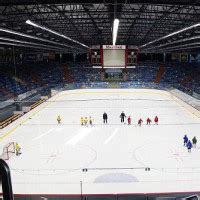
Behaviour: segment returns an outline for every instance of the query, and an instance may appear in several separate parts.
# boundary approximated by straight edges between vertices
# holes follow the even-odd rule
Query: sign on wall
[[[126,49],[126,45],[103,45],[103,49],[116,49],[114,50],[119,49]]]
[[[172,60],[175,61],[176,60],[177,62],[180,58],[180,54],[178,53],[172,53],[171,57],[172,55]]]
[[[190,62],[200,62],[200,54],[194,53],[195,54],[191,54],[190,57]]]
[[[180,56],[180,62],[188,62],[188,54],[186,53],[181,53]]]

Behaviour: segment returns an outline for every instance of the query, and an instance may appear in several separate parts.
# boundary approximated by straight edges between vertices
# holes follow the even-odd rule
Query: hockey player
[[[131,116],[129,116],[127,120],[128,121],[128,125],[131,125]]]
[[[108,117],[107,113],[104,112],[103,115],[103,123],[105,124],[106,123],[107,125],[107,121]]]
[[[149,118],[147,118],[147,125],[150,125],[151,123],[151,119]]]
[[[183,139],[184,141],[184,146],[186,146],[188,141],[188,138],[186,134]]]
[[[58,124],[61,124],[61,119],[60,115],[58,115],[57,120]]]
[[[82,117],[81,116],[80,121],[81,125],[84,125],[84,118]]]
[[[191,152],[192,144],[190,140],[188,140],[187,145],[188,152]]]
[[[124,120],[126,116],[124,112],[122,111],[121,115],[120,113],[121,123],[124,123]]]
[[[21,148],[18,143],[15,144],[15,148],[16,156],[17,156],[21,154]]]
[[[93,118],[89,117],[89,123],[92,127],[93,124],[92,119]]]
[[[138,120],[138,125],[141,126],[143,121],[141,118]]]
[[[155,124],[158,125],[158,118],[157,115],[154,119]]]
[[[195,136],[194,136],[192,140],[193,146],[193,147],[197,148],[196,147],[197,140]]]
[[[85,116],[84,123],[87,127],[88,120],[87,116],[86,118]]]

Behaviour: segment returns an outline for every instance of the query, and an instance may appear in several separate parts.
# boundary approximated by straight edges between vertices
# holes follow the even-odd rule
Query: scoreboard
[[[124,45],[114,45],[116,46],[110,45],[103,45],[103,57],[102,59],[103,67],[116,68],[124,68],[126,65],[126,46]]]
[[[137,64],[137,59],[139,51],[139,50],[136,46],[116,45],[105,45],[99,46],[101,45],[95,45],[97,46],[92,46],[89,53],[90,55],[90,60],[92,65],[94,66],[98,66],[102,68],[126,68],[132,65]]]

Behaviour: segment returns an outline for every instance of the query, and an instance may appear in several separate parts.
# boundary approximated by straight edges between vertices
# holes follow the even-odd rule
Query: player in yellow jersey
[[[86,126],[88,122],[88,118],[86,116],[84,119],[84,123]]]
[[[15,151],[17,156],[21,154],[21,151],[20,153],[21,149],[21,148],[17,142],[15,145]]]
[[[84,125],[84,118],[82,117],[81,116],[80,121],[81,125]]]

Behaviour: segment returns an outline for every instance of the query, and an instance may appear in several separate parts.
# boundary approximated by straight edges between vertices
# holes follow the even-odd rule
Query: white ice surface
[[[95,90],[75,90],[62,92],[53,97],[35,109],[25,115],[7,127],[1,130],[0,135],[0,151],[6,143],[13,141],[18,142],[22,148],[22,153],[19,157],[14,156],[8,161],[11,171],[14,194],[80,194],[82,181],[82,192],[85,194],[93,194],[138,193],[183,192],[200,191],[200,148],[192,149],[192,153],[188,153],[186,148],[183,145],[183,139],[184,133],[188,135],[190,139],[194,136],[200,139],[200,119],[185,108],[167,92],[157,90],[135,89],[99,89]],[[145,121],[147,117],[153,118],[157,114],[160,121],[158,126],[154,125],[148,126],[144,124],[141,128],[136,125],[137,121],[140,116]],[[90,116],[94,119],[94,123],[93,127],[81,127],[80,122],[80,116]],[[131,115],[133,124],[129,126],[126,124],[121,124],[119,116],[123,110],[127,116]],[[108,124],[104,125],[102,121],[102,115],[104,111],[108,113]],[[62,124],[58,125],[56,120],[57,115],[61,115],[62,120]],[[144,167],[149,167],[151,171],[145,171]],[[85,168],[89,168],[86,173],[81,170]]]

